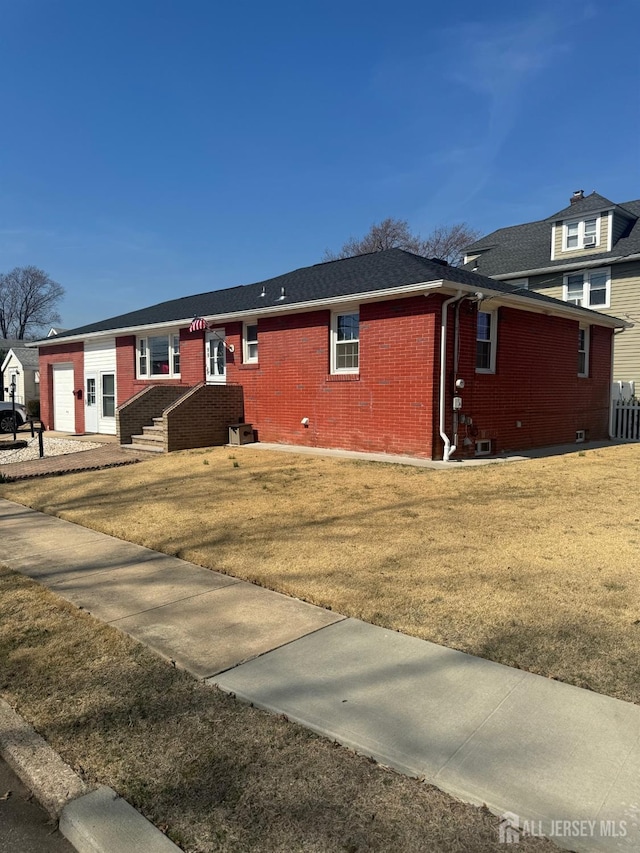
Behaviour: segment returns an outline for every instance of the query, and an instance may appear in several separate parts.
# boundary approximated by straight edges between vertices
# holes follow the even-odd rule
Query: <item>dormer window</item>
[[[594,217],[588,219],[565,222],[563,225],[563,251],[568,251],[582,249],[593,248],[599,245],[600,225],[600,217]]]

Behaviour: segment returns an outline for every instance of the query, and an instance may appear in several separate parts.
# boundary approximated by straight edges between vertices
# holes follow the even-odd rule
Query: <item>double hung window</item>
[[[587,248],[593,248],[599,244],[599,225],[600,221],[599,217],[593,217],[588,219],[565,222],[563,228],[563,251]]]
[[[573,304],[593,309],[606,308],[610,307],[610,269],[599,269],[588,270],[567,274],[564,278],[564,300]]]
[[[588,326],[580,326],[578,334],[578,376],[587,377],[589,373],[589,332],[590,330]]]
[[[358,373],[359,369],[359,315],[357,311],[346,313],[337,313],[333,315],[332,322],[332,373]]]
[[[496,352],[497,316],[497,311],[488,312],[478,311],[477,320],[476,345],[476,371],[479,372],[491,373],[495,372]]]
[[[258,363],[258,327],[257,322],[244,323],[243,330],[243,363]]]
[[[139,378],[167,378],[180,376],[180,339],[178,333],[170,333],[150,336],[137,339],[137,374]]]

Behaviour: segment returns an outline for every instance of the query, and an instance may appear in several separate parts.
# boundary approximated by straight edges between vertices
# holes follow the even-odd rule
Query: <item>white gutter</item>
[[[440,372],[439,405],[439,428],[440,436],[444,442],[443,461],[449,461],[450,457],[456,450],[456,445],[452,446],[449,438],[445,432],[445,403],[446,381],[446,346],[447,316],[448,306],[463,297],[463,290],[459,290],[456,294],[442,303],[441,314],[441,329]]]

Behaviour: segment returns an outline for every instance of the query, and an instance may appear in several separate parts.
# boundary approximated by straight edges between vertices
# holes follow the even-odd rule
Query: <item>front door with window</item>
[[[98,433],[98,428],[97,389],[96,386],[97,379],[95,375],[87,375],[85,381],[86,385],[85,392],[85,431],[91,433]]]
[[[226,383],[226,363],[224,339],[225,335],[225,329],[217,329],[207,334],[206,345],[206,381],[212,383]]]

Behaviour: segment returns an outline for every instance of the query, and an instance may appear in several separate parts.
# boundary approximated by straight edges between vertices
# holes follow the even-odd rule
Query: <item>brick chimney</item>
[[[573,204],[583,199],[584,199],[584,190],[580,189],[582,190],[577,190],[573,192],[572,196],[570,198],[570,203]]]

